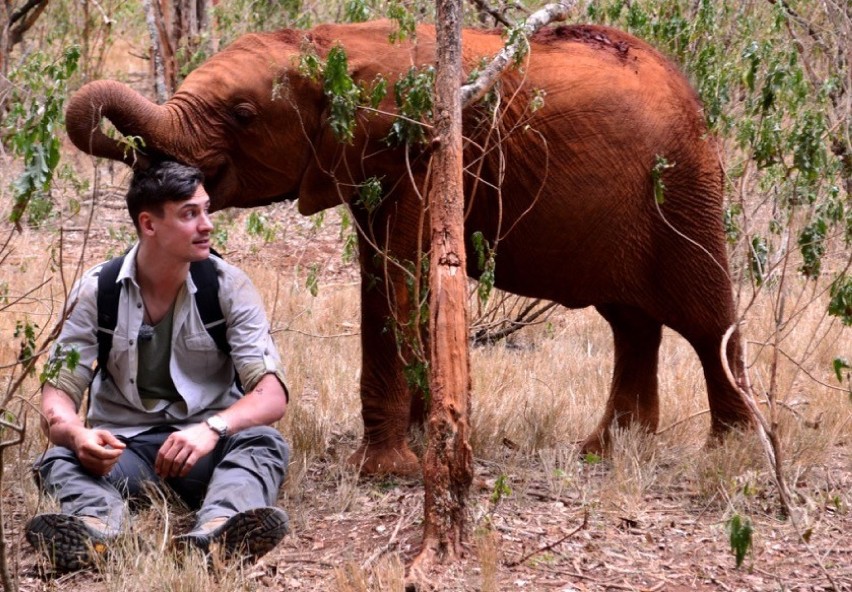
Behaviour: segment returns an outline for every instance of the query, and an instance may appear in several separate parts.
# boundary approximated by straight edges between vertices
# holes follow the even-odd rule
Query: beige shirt
[[[70,395],[79,408],[91,383],[91,395],[87,417],[90,427],[106,429],[117,435],[130,437],[153,427],[167,425],[180,429],[203,420],[233,404],[242,394],[235,384],[235,369],[248,393],[265,374],[275,374],[284,386],[284,374],[259,294],[244,272],[212,255],[219,277],[219,301],[225,319],[227,339],[232,351],[230,357],[221,352],[205,328],[193,296],[197,289],[189,274],[175,301],[169,370],[180,397],[179,401],[162,400],[153,405],[143,403],[137,387],[138,355],[137,337],[143,321],[143,307],[140,289],[135,279],[137,243],[127,255],[117,278],[123,285],[119,296],[118,316],[106,372],[94,372],[93,366],[97,358],[97,292],[98,274],[102,264],[90,269],[74,287],[69,298],[71,312],[62,329],[52,360],[74,349],[79,355],[79,361],[73,369],[63,368],[51,384]]]

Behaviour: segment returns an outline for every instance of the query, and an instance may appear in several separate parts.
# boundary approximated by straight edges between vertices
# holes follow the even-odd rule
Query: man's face
[[[202,185],[199,185],[192,197],[183,201],[172,201],[164,203],[162,217],[146,212],[140,215],[140,220],[143,224],[143,234],[147,235],[165,255],[188,262],[206,259],[210,253],[210,235],[213,229],[209,216],[210,199]],[[147,221],[142,217],[147,216]]]

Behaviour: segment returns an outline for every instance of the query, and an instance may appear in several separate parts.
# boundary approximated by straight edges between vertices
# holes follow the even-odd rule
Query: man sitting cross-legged
[[[91,566],[98,553],[105,552],[128,521],[126,500],[142,495],[147,484],[168,485],[197,513],[194,529],[176,538],[178,543],[206,550],[215,545],[230,557],[253,560],[272,549],[287,534],[287,514],[275,505],[288,466],[289,446],[272,424],[284,416],[288,398],[280,362],[258,292],[243,272],[210,253],[209,200],[200,170],[166,161],[135,173],[126,198],[139,239],[122,260],[114,285],[118,290],[114,328],[105,327],[99,312],[99,274],[106,276],[105,263],[92,269],[74,286],[69,301],[69,312],[53,355],[57,362],[75,351],[80,360],[44,385],[42,392],[43,426],[53,447],[38,460],[37,469],[41,486],[61,503],[61,513],[36,515],[27,525],[26,536],[32,545],[45,551],[60,571]],[[200,312],[192,263],[212,269],[228,347],[218,346]],[[90,392],[86,424],[78,414],[87,388]],[[97,359],[106,360],[93,370]]]

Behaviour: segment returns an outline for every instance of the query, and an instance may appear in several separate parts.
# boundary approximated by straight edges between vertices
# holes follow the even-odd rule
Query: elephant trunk
[[[145,165],[148,159],[131,148],[128,144],[109,137],[101,129],[101,118],[107,118],[125,136],[140,136],[144,141],[144,146],[141,150],[148,153],[155,151],[170,154],[176,157],[173,135],[167,131],[172,128],[169,110],[147,99],[125,84],[113,81],[102,80],[86,84],[70,99],[66,111],[66,127],[69,137],[77,148],[91,155],[121,161],[131,166]]]

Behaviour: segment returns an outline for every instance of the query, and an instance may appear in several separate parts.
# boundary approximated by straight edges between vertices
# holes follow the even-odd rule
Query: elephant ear
[[[327,105],[320,117],[321,123],[313,144],[314,153],[308,164],[301,181],[298,200],[299,213],[309,215],[343,204],[348,204],[360,182],[352,177],[353,171],[361,171],[363,167],[360,159],[364,152],[364,145],[375,131],[377,118],[356,116],[356,123],[353,141],[350,145],[341,141],[334,132],[329,122],[331,108]],[[357,83],[363,74],[363,65],[356,59],[350,60],[350,74]]]
[[[375,156],[368,165],[362,159],[366,153],[378,153],[387,146],[379,139],[387,136],[394,118],[373,113],[368,116],[357,114],[353,141],[350,145],[340,141],[329,124],[330,108],[327,104],[321,116],[319,131],[314,140],[314,153],[302,177],[298,200],[299,212],[307,216],[342,204],[348,204],[354,195],[360,182],[369,175],[364,168],[376,168]],[[369,85],[381,74],[386,76],[387,64],[378,61],[374,45],[365,48],[350,44],[345,48],[349,51],[348,71],[355,82]],[[379,112],[390,113],[395,111],[393,97],[386,96]],[[338,41],[338,35],[325,40],[325,51]],[[365,146],[377,143],[374,150],[367,150]]]
[[[327,123],[328,115],[327,111],[320,116],[323,122],[314,144],[314,153],[303,174],[300,185],[298,199],[298,208],[300,213],[304,215],[311,215],[326,209],[335,207],[343,203],[348,203],[354,183],[341,180],[337,175],[338,171],[346,170],[346,166],[341,166],[346,148],[336,137],[331,128]]]

